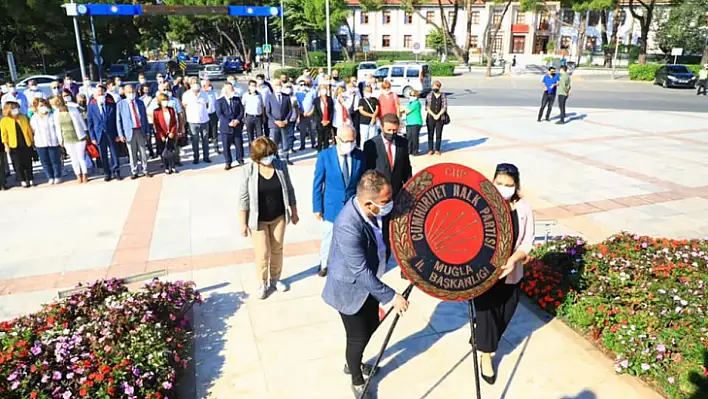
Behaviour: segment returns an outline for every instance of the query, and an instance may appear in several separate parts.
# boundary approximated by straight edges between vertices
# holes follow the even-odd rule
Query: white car
[[[391,90],[400,96],[406,96],[413,90],[419,91],[423,96],[432,90],[432,83],[429,63],[424,62],[406,61],[401,61],[393,64],[384,66],[377,68],[373,75],[379,83],[387,79],[391,84]]]
[[[48,98],[52,96],[51,87],[51,83],[59,80],[59,77],[54,75],[35,75],[23,79],[16,84],[17,90],[25,91],[28,87],[28,83],[31,79],[35,81],[39,90]]]
[[[357,69],[357,82],[366,82],[369,76],[371,76],[377,68],[377,62],[361,62]]]

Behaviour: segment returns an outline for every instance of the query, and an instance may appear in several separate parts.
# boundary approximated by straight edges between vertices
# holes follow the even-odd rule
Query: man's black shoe
[[[119,175],[118,174],[115,178],[116,180],[121,181],[123,180],[123,177]]]
[[[238,166],[242,166],[246,163],[242,160],[238,161]]]
[[[107,177],[104,177],[104,181],[107,182],[109,182],[113,179],[109,176],[105,176]]]
[[[373,365],[363,363],[361,364],[362,374],[366,377],[371,377],[375,375],[378,371],[379,370],[378,366],[374,371],[374,369]],[[346,375],[350,375],[351,373],[347,364],[345,364],[344,367],[343,371]]]
[[[558,121],[554,124],[560,125],[564,125],[566,122],[562,120]]]
[[[327,267],[323,268],[320,266],[317,274],[321,277],[326,277],[327,273]]]
[[[193,160],[193,164],[195,165],[199,164],[199,160]]]
[[[545,118],[546,123],[547,122],[550,122],[550,118]]]
[[[355,399],[370,399],[371,397],[369,393],[364,394],[364,385],[352,385],[351,388],[354,395]]]
[[[211,163],[213,162],[209,159],[205,159],[204,162],[207,163]]]
[[[137,174],[133,174],[131,177],[131,180],[134,180],[138,178],[139,176]]]
[[[149,172],[145,171],[144,175],[148,178],[152,178],[152,174]]]
[[[541,119],[537,119],[537,122],[541,122]]]
[[[286,160],[287,165],[292,166],[294,165],[294,163],[288,159],[287,162]]]
[[[232,168],[231,165],[225,165],[224,169],[227,171],[228,171]]]

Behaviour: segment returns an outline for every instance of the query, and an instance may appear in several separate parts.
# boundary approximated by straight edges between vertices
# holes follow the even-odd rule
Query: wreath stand
[[[477,354],[476,335],[476,313],[473,301],[472,299],[468,300],[469,321],[471,330],[471,339],[470,341],[472,348],[476,394],[476,399],[481,399],[481,391],[479,377],[479,367]],[[393,332],[401,315],[396,314],[374,363],[372,370],[377,370],[384,353],[387,348]],[[416,284],[411,282],[402,294],[403,298],[407,300],[409,296]],[[370,384],[375,374],[375,373],[367,379],[364,386],[362,396],[366,395]],[[384,316],[381,321],[381,324],[393,310],[392,306]]]

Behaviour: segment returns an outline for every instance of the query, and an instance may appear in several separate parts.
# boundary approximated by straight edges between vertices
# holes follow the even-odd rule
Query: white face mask
[[[281,93],[282,89],[281,87],[277,86],[274,87],[274,92],[277,94]]]
[[[11,110],[11,115],[15,116],[19,115],[19,109],[16,108]]]
[[[256,81],[259,86],[262,85],[263,85],[264,81],[259,79]]]
[[[170,101],[166,100],[164,100],[161,102],[161,106],[164,107],[169,107],[170,105]]]
[[[72,98],[67,96],[68,97],[63,97],[64,101],[67,103],[72,102]]]
[[[337,148],[340,155],[348,155],[354,150],[356,146],[356,142],[347,142],[345,143],[339,143],[338,147]]]
[[[39,106],[38,109],[39,112],[43,114],[47,114],[49,112],[49,108],[45,106]]]
[[[384,217],[386,216],[392,211],[393,207],[393,201],[391,201],[384,205],[381,205],[374,203],[378,208],[379,206],[379,213],[374,216],[380,217]]]
[[[505,186],[497,184],[495,184],[495,186],[504,199],[507,200],[511,199],[516,192],[516,188],[514,187]]]
[[[197,92],[201,91],[199,90],[201,89],[197,86],[193,86],[191,90],[196,93]]]
[[[320,89],[319,94],[321,97],[327,96],[328,93],[327,90],[321,90]]]
[[[146,79],[142,78],[140,80],[139,78],[139,82],[140,84],[144,84],[146,83]]]
[[[105,97],[103,96],[95,96],[96,101],[99,103],[103,103],[105,101]]]
[[[254,86],[249,86],[249,92],[254,93],[256,91],[256,87]]]
[[[88,87],[90,87],[91,83],[90,81],[84,81],[84,85]]]
[[[126,94],[126,99],[130,100],[134,100],[135,98],[135,94],[133,93],[130,93]]]
[[[157,77],[157,81],[158,83],[162,83],[164,82],[164,78],[162,77]]]
[[[228,82],[232,84],[232,86],[235,82],[236,81],[232,79],[228,79]]]
[[[35,91],[37,90],[36,86],[29,86],[29,90],[31,91]]]
[[[264,165],[271,165],[275,158],[275,156],[274,155],[270,155],[265,157],[260,160],[260,163]]]
[[[117,89],[122,85],[122,81],[119,81],[115,82],[115,88]]]

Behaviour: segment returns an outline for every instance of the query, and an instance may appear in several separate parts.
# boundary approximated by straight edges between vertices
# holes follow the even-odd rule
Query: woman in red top
[[[400,109],[400,102],[397,94],[393,93],[391,90],[391,84],[387,79],[381,84],[382,92],[378,99],[379,104],[380,118],[387,114],[394,114],[397,116],[401,116]]]
[[[176,113],[168,96],[162,93],[157,96],[159,106],[153,111],[153,119],[155,134],[157,141],[157,148],[162,157],[162,161],[166,174],[179,173],[175,166],[175,159],[176,155],[175,148],[176,143],[177,123],[178,122]]]

